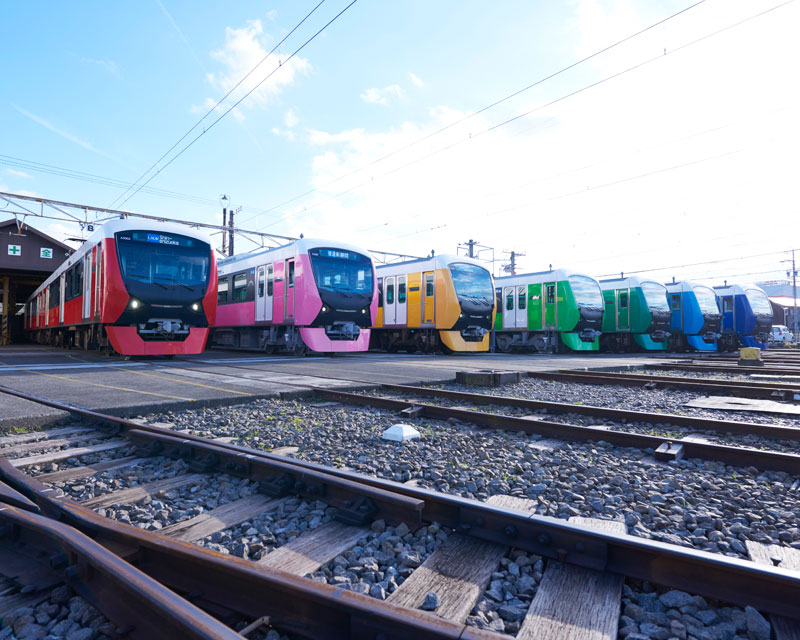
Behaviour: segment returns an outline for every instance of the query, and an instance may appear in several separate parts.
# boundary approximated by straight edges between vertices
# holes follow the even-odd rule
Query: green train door
[[[617,290],[617,326],[618,330],[628,330],[630,327],[630,294],[629,289]]]
[[[544,283],[544,302],[542,307],[543,311],[543,329],[555,329],[557,324],[556,297],[556,282]]]

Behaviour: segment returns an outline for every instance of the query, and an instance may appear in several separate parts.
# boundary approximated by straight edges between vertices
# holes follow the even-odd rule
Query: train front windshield
[[[568,279],[577,304],[582,307],[590,307],[603,309],[604,305],[603,301],[602,292],[598,283],[591,278],[584,276],[570,276]]]
[[[705,315],[719,315],[720,313],[716,297],[712,289],[704,286],[695,286],[693,290],[696,296],[701,312]]]
[[[370,258],[356,252],[330,248],[316,248],[310,250],[309,254],[313,272],[318,289],[347,294],[359,294],[365,296],[371,296],[373,292],[373,270]]]
[[[670,308],[667,298],[667,291],[665,286],[655,282],[642,282],[641,287],[649,308],[654,311],[662,311],[669,312]]]
[[[449,266],[457,296],[461,300],[468,300],[473,303],[492,307],[494,303],[494,289],[489,271],[480,266],[466,263],[454,263]]]
[[[194,238],[176,234],[165,234],[146,231],[126,231],[115,234],[120,267],[123,279],[158,285],[182,285],[186,287],[202,286],[208,284],[211,253],[209,244]]]
[[[767,296],[762,291],[755,289],[747,289],[745,293],[754,313],[760,315],[766,315],[772,317],[773,313],[771,304]]]

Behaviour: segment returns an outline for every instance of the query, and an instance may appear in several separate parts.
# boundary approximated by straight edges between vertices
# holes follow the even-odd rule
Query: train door
[[[671,321],[672,328],[683,329],[682,315],[681,292],[670,294],[670,305],[672,314]]]
[[[94,311],[96,320],[100,318],[101,311],[102,279],[103,275],[102,260],[102,241],[96,246],[94,283],[95,291],[95,309]]]
[[[516,320],[515,327],[523,329],[527,328],[527,285],[521,285],[517,287],[516,308]]]
[[[407,289],[406,276],[398,276],[397,281],[396,317],[396,321],[398,325],[405,325],[407,322]]]
[[[83,289],[82,293],[83,299],[83,311],[82,316],[85,321],[91,318],[92,308],[92,302],[91,298],[92,290],[92,253],[90,250],[84,258],[83,276]]]
[[[503,329],[512,329],[516,327],[515,298],[515,287],[505,287],[503,293]]]
[[[555,329],[557,322],[556,297],[556,283],[552,282],[543,284],[544,290],[543,317],[543,329]]]
[[[435,306],[434,283],[434,272],[423,272],[424,289],[423,304],[423,323],[428,324],[433,324],[435,320]]]
[[[47,286],[44,291],[44,319],[43,326],[49,326],[50,293],[51,286]]]
[[[65,274],[62,274],[59,278],[59,286],[60,290],[59,301],[59,312],[58,316],[59,320],[59,324],[63,324],[64,320],[65,296]]]
[[[284,301],[284,317],[286,321],[293,320],[294,318],[294,312],[295,294],[294,283],[295,263],[294,259],[286,259],[285,278]]]
[[[267,297],[266,280],[266,267],[263,265],[256,268],[256,289],[255,312],[255,322],[263,322],[265,319]]]
[[[722,321],[722,328],[727,331],[734,332],[736,327],[735,324],[735,308],[733,295],[726,295],[721,297]]]
[[[273,321],[273,307],[274,285],[274,266],[271,264],[266,267],[266,295],[264,303],[264,321]]]
[[[621,289],[617,291],[617,326],[618,330],[628,330],[630,327],[630,293],[629,289]]]
[[[395,284],[395,276],[384,277],[384,325],[393,325],[397,324],[396,311]]]

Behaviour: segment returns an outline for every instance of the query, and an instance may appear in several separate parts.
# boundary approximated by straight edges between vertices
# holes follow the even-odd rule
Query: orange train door
[[[433,324],[435,320],[434,289],[434,272],[430,271],[431,272],[423,272],[423,285],[424,289],[423,294],[423,324]]]

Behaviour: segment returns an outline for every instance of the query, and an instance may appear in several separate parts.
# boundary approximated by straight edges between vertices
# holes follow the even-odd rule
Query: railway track
[[[762,366],[745,366],[743,365],[711,362],[709,363],[665,363],[661,364],[653,363],[646,364],[645,368],[649,370],[672,371],[685,371],[705,373],[757,374],[762,374],[767,373],[776,375],[795,376],[800,375],[800,366],[788,366],[774,365],[767,362]]]
[[[0,499],[18,503],[0,510],[36,510],[91,537],[103,547],[222,621],[268,619],[275,627],[295,637],[328,638],[496,638],[504,636],[463,624],[505,554],[513,546],[546,559],[545,576],[516,637],[568,637],[569,627],[599,625],[605,637],[616,638],[622,575],[744,606],[750,605],[776,618],[800,619],[800,573],[768,563],[771,551],[754,548],[753,554],[769,564],[759,564],[625,535],[624,524],[578,518],[570,522],[530,514],[526,500],[498,495],[489,503],[478,502],[233,445],[126,420],[19,393],[14,394],[69,411],[92,423],[77,434],[55,429],[37,443],[32,435],[9,436],[0,450],[0,478],[8,487]],[[192,476],[224,473],[258,485],[250,506],[235,509],[237,515],[205,514],[159,534],[101,516],[90,508],[144,499],[192,478],[174,478],[92,497],[83,505],[62,495],[49,484],[124,469],[145,459],[180,460]],[[416,528],[435,523],[453,532],[385,601],[318,583],[303,576],[341,554],[369,529],[375,519]],[[232,527],[243,518],[252,519],[286,497],[324,501],[337,517],[254,561],[227,556],[190,543],[196,534]],[[73,461],[65,468],[32,477],[23,471],[58,461]],[[437,591],[443,599],[435,614],[419,610],[429,591]],[[79,458],[97,454],[122,456],[82,466]],[[319,390],[318,394],[345,400],[339,392]],[[563,592],[563,587],[576,581],[585,588]],[[592,430],[593,437],[607,439],[609,432]],[[571,606],[551,608],[569,596]],[[92,439],[89,446],[80,446],[83,437]]]

